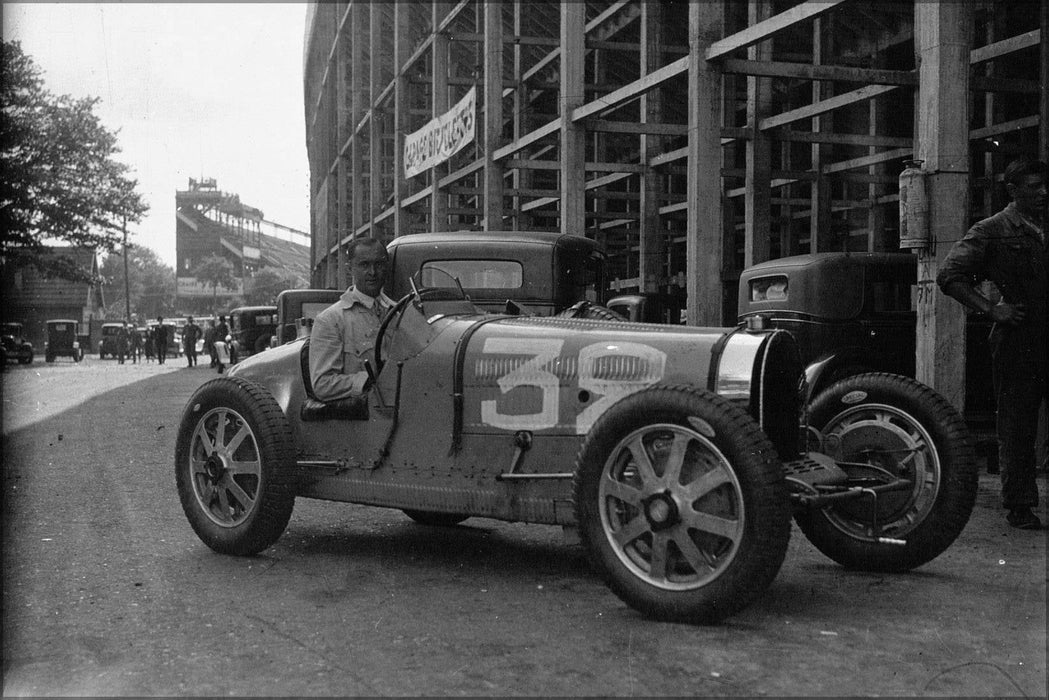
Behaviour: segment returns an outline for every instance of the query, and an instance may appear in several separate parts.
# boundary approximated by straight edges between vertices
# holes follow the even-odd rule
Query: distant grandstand
[[[238,195],[220,191],[214,178],[197,180],[190,178],[187,190],[176,192],[176,255],[177,309],[183,313],[207,313],[210,309],[214,290],[222,307],[237,305],[254,275],[264,269],[274,270],[293,287],[307,285],[310,274],[309,234],[265,219],[261,209],[241,203]],[[236,281],[233,289],[212,289],[193,276],[201,261],[212,255],[220,255],[232,264]]]

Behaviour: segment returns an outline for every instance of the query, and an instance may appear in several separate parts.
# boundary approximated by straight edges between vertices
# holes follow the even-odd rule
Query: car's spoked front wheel
[[[707,438],[692,429],[670,424],[655,424],[638,430],[624,438],[613,452],[605,466],[598,487],[598,507],[610,543],[621,562],[653,586],[669,590],[686,590],[712,580],[730,564],[741,540],[745,513],[740,486],[723,455]]]
[[[782,467],[771,444],[745,411],[713,394],[685,387],[652,387],[621,400],[597,421],[584,443],[577,464],[574,494],[579,533],[592,562],[615,593],[637,610],[663,620],[714,622],[743,608],[769,585],[783,561],[790,533],[790,507]]]
[[[216,408],[204,416],[198,423],[193,435],[191,450],[192,485],[198,502],[208,516],[219,525],[229,527],[242,523],[255,506],[261,474],[261,458],[256,438],[244,418],[229,408]]]
[[[258,384],[236,377],[221,377],[202,385],[189,401],[181,420],[175,453],[176,480],[182,507],[194,531],[211,548],[222,553],[238,555],[256,554],[274,543],[286,527],[293,508],[295,463],[293,439],[287,418],[269,392]]]

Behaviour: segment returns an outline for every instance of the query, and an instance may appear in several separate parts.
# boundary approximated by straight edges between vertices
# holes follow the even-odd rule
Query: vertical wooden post
[[[819,143],[814,143],[811,150],[812,158],[812,169],[815,175],[811,190],[810,253],[831,251],[834,247],[835,237],[832,227],[830,184],[822,172],[824,158],[825,146]],[[817,17],[813,23],[813,65],[822,65],[824,55],[833,56],[831,19],[827,17]],[[812,98],[814,103],[831,96],[833,91],[829,83],[813,79],[812,88]],[[812,118],[812,132],[833,132],[833,117],[829,113]]]
[[[448,69],[449,43],[448,36],[438,30],[440,24],[447,14],[449,4],[440,0],[434,0],[432,10],[432,26],[435,33],[431,49],[432,117],[436,117],[447,111],[449,105],[448,88]],[[447,195],[440,190],[439,181],[447,172],[447,165],[443,163],[432,166],[430,176],[432,187],[430,202],[430,230],[435,232],[449,230]]]
[[[335,283],[338,289],[346,289],[349,285],[345,255],[345,239],[350,228],[350,209],[347,158],[341,153],[349,132],[347,125],[351,117],[351,112],[347,104],[346,80],[351,67],[348,45],[350,40],[346,34],[340,32],[336,36],[337,47],[335,53],[336,69],[334,73],[336,77],[335,94],[336,109],[334,110],[336,122],[336,151],[338,160],[336,172],[337,204],[337,217],[336,234],[337,246]],[[336,23],[342,18],[336,14]]]
[[[515,0],[513,4],[513,16],[515,40],[513,51],[513,73],[515,81],[513,100],[513,139],[518,140],[527,132],[529,125],[524,112],[528,104],[526,84],[521,78],[524,69],[521,43],[519,39],[523,34],[522,5],[521,0]],[[517,192],[513,198],[514,215],[513,230],[526,230],[531,228],[532,220],[530,213],[522,212],[521,207],[525,199]],[[530,169],[516,168],[513,173],[513,189],[518,190],[529,187],[532,181]]]
[[[375,222],[375,217],[380,213],[382,198],[383,124],[383,110],[376,102],[382,89],[381,80],[381,65],[390,58],[383,55],[382,47],[381,22],[383,9],[381,3],[369,3],[369,42],[370,56],[368,81],[369,85],[368,99],[369,103],[369,206],[366,219],[370,222],[368,235],[372,238],[380,238]]]
[[[409,10],[407,3],[395,2],[393,6],[393,25],[395,63],[394,67],[395,81],[394,104],[394,146],[393,169],[394,197],[393,236],[397,237],[409,233],[409,219],[408,212],[402,209],[402,202],[406,194],[407,184],[404,172],[404,146],[405,136],[409,130],[409,114],[410,110],[409,93],[410,83],[404,68],[412,48],[410,43]]]
[[[560,144],[560,229],[563,234],[585,236],[585,131],[582,124],[572,124],[571,112],[584,103],[585,8],[585,2],[567,2],[560,5],[560,36],[561,56],[559,108],[561,119]]]
[[[759,129],[760,120],[769,114],[772,92],[771,79],[767,78],[747,76],[747,125],[752,134],[746,145],[745,224],[744,267],[768,260],[770,243],[771,187],[771,139]],[[771,0],[749,0],[748,21],[751,26],[771,16]],[[767,61],[772,57],[771,39],[748,48],[748,60]]]
[[[721,326],[722,318],[724,244],[722,234],[722,154],[720,141],[722,120],[721,72],[705,60],[705,52],[712,43],[722,37],[724,14],[723,2],[707,0],[690,4],[689,9],[688,125],[687,182],[688,209],[686,234],[687,268],[686,282],[687,302],[686,318],[689,325]]]
[[[502,100],[502,55],[503,49],[502,2],[487,1],[484,6],[484,154],[484,175],[483,230],[502,230],[503,208],[503,166],[492,157],[500,145],[503,119]]]
[[[1041,0],[1040,7],[1040,84],[1042,88],[1040,92],[1039,157],[1044,161],[1049,151],[1049,91],[1045,87],[1049,78],[1049,0]]]
[[[934,281],[941,263],[953,242],[962,236],[968,227],[969,143],[969,71],[971,8],[967,3],[942,2],[937,3],[915,2],[915,47],[919,60],[919,80],[917,101],[916,157],[924,162],[927,180],[931,245],[918,254],[918,278],[916,378],[937,390],[960,410],[964,405],[965,317],[962,305],[938,291]]]
[[[643,133],[640,138],[640,162],[646,168],[641,177],[639,213],[639,288],[642,293],[656,293],[666,286],[664,268],[667,256],[666,232],[662,228],[659,211],[659,197],[662,191],[659,173],[649,166],[649,159],[662,151],[663,138]],[[664,50],[663,21],[665,10],[661,3],[648,2],[641,5],[641,39],[640,74],[645,76],[659,67]],[[644,93],[641,98],[641,116],[643,123],[656,122],[662,120],[663,104],[661,91],[657,88]]]
[[[366,76],[362,68],[365,64],[368,49],[364,27],[364,4],[358,0],[351,4],[349,27],[351,61],[351,118],[348,128],[351,140],[350,157],[350,190],[351,196],[350,229],[347,236],[352,239],[363,225],[365,220],[363,160],[364,152],[362,141],[362,133],[358,129],[366,109]]]

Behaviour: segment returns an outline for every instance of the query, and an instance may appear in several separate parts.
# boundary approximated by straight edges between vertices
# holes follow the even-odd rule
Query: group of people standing
[[[124,365],[126,358],[130,358],[133,363],[137,363],[138,357],[143,357],[145,361],[152,361],[155,357],[160,365],[165,362],[169,340],[170,327],[163,324],[163,317],[158,317],[158,324],[141,330],[123,322],[116,335],[116,355],[119,363]]]
[[[116,337],[116,355],[119,363],[124,364],[126,358],[130,358],[133,363],[137,363],[139,357],[144,357],[144,361],[151,361],[155,358],[160,365],[165,363],[173,326],[164,324],[164,317],[157,317],[157,324],[142,330],[131,326],[125,321],[118,330]],[[181,330],[182,342],[188,368],[197,366],[197,342],[203,338],[203,350],[210,355],[211,362],[210,367],[222,374],[228,361],[228,352],[223,348],[230,331],[224,316],[219,316],[218,321],[210,319],[205,330],[196,324],[192,316],[188,316]]]

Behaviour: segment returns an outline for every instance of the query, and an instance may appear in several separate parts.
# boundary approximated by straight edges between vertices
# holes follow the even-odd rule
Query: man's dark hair
[[[348,263],[352,262],[355,256],[357,249],[362,246],[369,247],[374,246],[379,247],[385,250],[385,247],[380,240],[372,238],[363,237],[354,239],[346,246],[346,258]]]
[[[1047,167],[1045,162],[1024,157],[1021,157],[1010,162],[1006,167],[1003,174],[1003,182],[1006,184],[1021,185],[1026,177],[1033,175],[1046,176]]]

